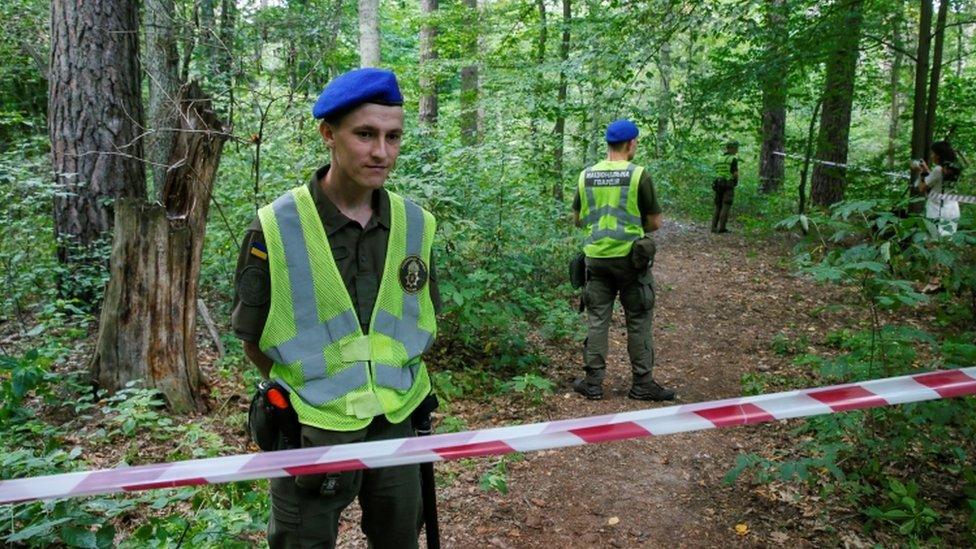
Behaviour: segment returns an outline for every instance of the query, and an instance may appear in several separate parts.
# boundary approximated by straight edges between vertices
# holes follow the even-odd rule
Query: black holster
[[[653,239],[648,236],[644,236],[635,241],[632,245],[629,255],[629,260],[632,267],[639,272],[642,272],[653,266],[654,260],[656,253],[656,245]]]
[[[271,380],[262,380],[257,387],[249,408],[248,419],[248,431],[252,441],[260,448],[265,451],[297,448],[301,447],[301,426],[298,420],[297,414],[290,404],[288,391],[281,385]],[[270,391],[277,391],[280,397],[275,400],[280,404],[283,402],[287,405],[283,408],[275,405],[269,395]]]
[[[574,289],[582,288],[585,284],[585,255],[581,253],[572,258],[569,263],[569,277],[571,285]]]

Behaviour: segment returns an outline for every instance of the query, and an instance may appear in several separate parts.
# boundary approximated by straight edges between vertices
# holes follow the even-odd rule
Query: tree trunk
[[[957,51],[955,77],[958,79],[962,77],[963,61],[964,57],[963,38],[964,31],[962,24],[956,24],[956,49]],[[962,7],[958,2],[954,4],[955,20],[958,23]]]
[[[438,8],[438,0],[421,0],[421,12],[423,19],[420,32],[420,76],[419,85],[421,94],[419,104],[419,121],[422,128],[428,133],[436,127],[438,115],[438,104],[436,70],[435,63],[437,56],[435,41],[437,33],[437,28],[433,20]]]
[[[659,55],[658,65],[661,88],[658,98],[657,129],[655,145],[655,158],[663,158],[668,134],[668,123],[671,112],[671,46],[670,42],[664,42],[661,47]]]
[[[478,143],[478,109],[479,87],[478,48],[479,25],[478,20],[479,16],[477,0],[464,0],[466,16],[466,28],[463,32],[464,56],[471,63],[461,68],[460,98],[461,138],[462,145],[472,146]]]
[[[927,81],[929,69],[929,58],[931,39],[932,5],[931,0],[920,0],[920,17],[915,72],[915,81],[913,103],[912,145],[911,149],[912,159],[921,159],[926,152],[925,145],[927,86]]]
[[[565,140],[565,127],[567,103],[567,81],[566,66],[568,62],[570,47],[570,28],[572,16],[571,5],[571,0],[562,0],[563,15],[562,20],[562,38],[560,46],[560,62],[559,84],[557,95],[558,112],[554,130],[556,141],[556,147],[553,155],[555,179],[553,185],[553,197],[557,200],[562,201],[564,196],[563,189],[563,168]]]
[[[546,149],[546,142],[539,134],[540,119],[544,117],[545,110],[542,105],[547,88],[545,78],[546,45],[548,36],[547,15],[545,0],[536,0],[539,19],[539,33],[536,45],[535,63],[536,67],[533,88],[533,103],[534,107],[530,123],[530,138],[532,142],[536,160],[540,165],[543,183],[542,194],[546,194],[548,190],[547,182],[552,176],[549,170],[548,159],[545,153]]]
[[[378,67],[381,61],[380,50],[379,5],[379,0],[359,0],[359,35],[360,67]]]
[[[197,289],[206,223],[213,182],[226,136],[207,99],[195,84],[189,84],[181,91],[179,132],[173,134],[174,142],[170,159],[173,168],[167,172],[160,195],[161,202],[148,203],[140,199],[120,200],[116,214],[116,227],[111,260],[111,277],[105,293],[96,350],[91,365],[92,377],[100,387],[113,393],[133,380],[142,380],[144,385],[161,390],[172,410],[179,412],[202,408],[201,390],[203,383],[198,366],[195,334]]]
[[[928,92],[925,129],[925,144],[924,151],[929,151],[933,140],[935,125],[943,56],[945,31],[949,1],[943,0],[940,5],[937,17],[932,56],[932,66]]]
[[[787,41],[787,19],[784,13],[785,0],[765,0],[766,20],[768,40],[763,80],[762,134],[763,138],[760,156],[759,176],[761,183],[761,191],[768,194],[777,191],[782,187],[785,172],[784,157],[786,110],[786,83],[788,75],[788,57],[782,50]]]
[[[201,48],[203,54],[203,58],[209,66],[209,69],[213,74],[218,72],[217,40],[218,32],[216,21],[215,0],[200,0],[200,15],[199,28]]]
[[[149,161],[153,176],[154,189],[157,194],[162,189],[163,179],[168,168],[168,163],[173,142],[170,132],[177,127],[179,111],[177,101],[180,88],[176,30],[174,26],[175,5],[173,0],[145,0],[144,5],[146,57],[145,67],[148,80],[148,106],[147,121],[150,132],[146,140],[146,157]]]
[[[817,143],[817,160],[846,165],[849,145],[849,134],[862,19],[862,0],[850,0],[844,9],[840,9],[835,30],[838,36],[835,49],[831,53],[826,65],[826,78],[820,128]],[[811,183],[811,202],[820,206],[828,206],[843,199],[846,183],[846,168],[818,162],[814,167]]]
[[[928,96],[927,91],[927,79],[929,75],[929,58],[931,41],[932,7],[931,0],[920,0],[920,13],[915,71],[911,150],[911,159],[922,159],[926,152],[926,113]],[[914,184],[914,180],[910,179],[908,184],[909,188],[909,195],[914,198],[922,196],[921,192]],[[923,205],[921,201],[915,201],[910,204],[909,208],[911,212],[918,213],[922,211]]]
[[[54,223],[58,244],[57,256],[60,262],[67,265],[99,265],[103,260],[91,252],[92,246],[101,239],[109,237],[113,222],[115,199],[122,197],[145,198],[146,192],[141,134],[143,123],[138,52],[138,11],[136,3],[120,0],[97,2],[60,0],[51,3],[51,61],[48,113],[55,191],[54,206]],[[62,294],[89,303],[97,302],[91,290],[77,287],[68,278],[57,281]]]
[[[234,128],[235,86],[235,74],[234,61],[236,57],[234,36],[238,14],[236,0],[221,0],[221,15],[219,32],[220,44],[217,59],[217,76],[222,79],[222,83],[227,95],[227,104],[219,111],[224,115],[229,128]]]
[[[822,99],[818,99],[812,114],[808,127],[804,156],[804,162],[801,171],[801,175],[798,190],[798,214],[804,214],[806,206],[806,193],[807,179],[812,152],[814,137],[814,133],[818,116],[822,103]]]
[[[904,44],[902,33],[902,20],[900,16],[895,18],[893,29],[894,56],[891,67],[890,82],[890,101],[888,143],[886,165],[888,170],[894,170],[901,107],[900,78],[904,56],[902,52]]]

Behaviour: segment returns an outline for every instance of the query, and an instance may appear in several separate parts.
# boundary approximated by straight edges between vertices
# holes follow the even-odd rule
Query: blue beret
[[[347,72],[336,77],[325,87],[312,109],[313,118],[320,119],[347,112],[364,103],[376,103],[388,105],[403,105],[403,99],[394,72],[375,68],[363,68]]]
[[[623,142],[631,140],[635,138],[639,135],[639,131],[634,123],[626,119],[621,119],[611,122],[608,126],[606,132],[606,141],[611,144]]]

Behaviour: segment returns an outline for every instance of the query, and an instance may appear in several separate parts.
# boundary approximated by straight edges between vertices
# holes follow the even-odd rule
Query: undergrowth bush
[[[808,377],[823,383],[851,382],[936,369],[976,366],[973,326],[976,310],[969,306],[976,269],[973,255],[976,233],[963,229],[950,237],[932,238],[928,220],[917,216],[902,216],[892,212],[905,211],[909,203],[901,199],[867,199],[836,203],[828,213],[789,217],[780,227],[810,231],[797,253],[799,271],[821,282],[845,285],[854,288],[869,317],[868,328],[830,332],[824,342],[836,351],[829,354],[801,353],[794,358],[795,365],[808,370]],[[941,400],[812,417],[790,430],[799,447],[770,457],[741,455],[725,480],[731,482],[748,470],[759,483],[774,480],[803,482],[824,494],[833,494],[861,512],[865,528],[899,536],[910,545],[976,542],[976,494],[971,456],[976,452],[976,402],[971,398]],[[918,290],[933,277],[939,277],[941,292],[935,300]],[[754,375],[743,379],[744,389],[752,391],[760,381]],[[906,318],[920,315],[933,321],[908,323]],[[784,341],[774,341],[774,345],[786,349]]]

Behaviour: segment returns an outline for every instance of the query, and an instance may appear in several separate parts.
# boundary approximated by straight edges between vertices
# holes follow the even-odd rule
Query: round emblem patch
[[[426,285],[428,278],[428,269],[424,262],[417,256],[407,256],[400,265],[399,272],[399,280],[402,288],[406,293],[413,294],[418,292]]]
[[[268,302],[270,298],[270,276],[267,270],[253,265],[245,268],[242,272],[237,284],[237,290],[240,300],[247,305],[257,307],[262,306]]]

